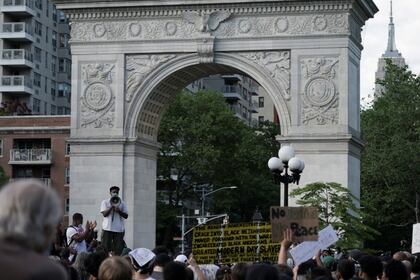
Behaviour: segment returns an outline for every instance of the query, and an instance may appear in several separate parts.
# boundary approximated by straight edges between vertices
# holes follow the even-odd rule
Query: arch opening
[[[272,100],[279,117],[281,132],[284,136],[286,134],[290,125],[290,116],[288,107],[286,102],[287,88],[283,87],[274,81],[271,75],[262,68],[247,60],[240,56],[231,54],[221,54],[216,55],[213,63],[198,63],[197,55],[189,55],[181,57],[163,64],[152,72],[143,82],[137,90],[127,114],[126,131],[130,138],[143,139],[156,142],[160,121],[165,110],[177,93],[193,82],[202,78],[213,75],[230,75],[239,74],[250,78],[256,81],[268,94]]]

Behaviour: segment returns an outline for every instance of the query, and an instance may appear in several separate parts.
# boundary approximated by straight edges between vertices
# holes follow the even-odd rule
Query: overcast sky
[[[387,46],[388,34],[389,12],[390,0],[373,0],[378,7],[379,11],[374,18],[369,20],[363,30],[362,37],[364,48],[362,55],[361,68],[361,97],[367,97],[369,94],[373,96],[373,89],[375,85],[375,74],[377,67],[378,58],[383,54]],[[396,38],[396,45],[398,50],[403,56],[411,71],[420,75],[420,0],[393,0],[393,10]]]

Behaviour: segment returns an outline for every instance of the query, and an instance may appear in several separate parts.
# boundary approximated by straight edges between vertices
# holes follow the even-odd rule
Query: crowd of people
[[[7,280],[112,280],[135,280],[144,279],[155,280],[278,280],[283,279],[310,280],[314,279],[321,280],[335,279],[340,280],[360,279],[369,280],[420,280],[420,258],[405,251],[397,252],[392,255],[377,256],[366,254],[359,250],[352,250],[346,253],[333,253],[328,250],[320,251],[314,258],[295,266],[288,252],[293,243],[293,234],[290,229],[285,231],[276,264],[260,263],[238,263],[227,265],[218,265],[212,264],[198,265],[192,254],[181,254],[174,256],[165,247],[128,249],[123,242],[123,225],[119,224],[116,228],[109,224],[118,218],[119,223],[128,217],[127,209],[121,200],[113,199],[108,203],[102,203],[100,211],[107,220],[103,225],[110,232],[105,234],[104,242],[99,242],[96,238],[96,221],[87,221],[83,228],[83,216],[80,212],[73,215],[71,225],[65,229],[60,222],[62,218],[60,200],[54,191],[36,180],[15,181],[0,189],[0,204],[3,208],[0,212],[0,278]],[[113,186],[110,190],[111,198],[118,196],[119,187]]]

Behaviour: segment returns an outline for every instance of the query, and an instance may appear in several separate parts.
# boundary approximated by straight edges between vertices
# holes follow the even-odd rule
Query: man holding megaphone
[[[123,200],[118,196],[119,192],[119,186],[111,186],[110,191],[111,198],[102,201],[100,212],[104,215],[102,226],[102,231],[101,242],[104,247],[111,253],[115,255],[121,255],[124,245],[123,236],[124,238],[124,219],[128,219],[128,211],[126,206]]]

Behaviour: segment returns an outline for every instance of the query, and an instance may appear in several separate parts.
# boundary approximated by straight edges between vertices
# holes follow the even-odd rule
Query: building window
[[[45,31],[46,35],[45,37],[46,41],[45,41],[48,45],[49,38],[48,33],[49,35],[49,30],[47,26],[46,29],[46,33]]]
[[[35,22],[35,34],[36,34],[42,37],[42,24],[40,22],[36,21]]]
[[[58,107],[57,108],[57,115],[63,115],[64,113],[64,108],[60,106]]]
[[[59,47],[62,48],[66,48],[68,47],[69,35],[65,33],[60,33],[59,36],[60,38],[59,43]]]
[[[55,100],[56,96],[56,82],[52,80],[51,81],[51,96],[53,101]]]
[[[39,48],[35,47],[34,55],[34,59],[35,61],[40,63],[41,61],[42,63],[42,50]]]
[[[44,0],[35,0],[35,7],[39,9],[40,10],[42,10],[42,1]]]
[[[59,11],[58,10],[59,14],[59,23],[67,23],[67,19],[64,13],[65,12]]]
[[[32,108],[34,113],[39,113],[40,111],[40,107],[41,101],[35,98],[33,98],[33,108]]]
[[[65,156],[66,154],[67,156],[70,155],[71,150],[71,146],[70,143],[66,142]]]
[[[259,124],[263,123],[264,121],[264,116],[259,116],[258,119]]]
[[[69,84],[65,83],[59,83],[58,86],[58,97],[65,97],[69,99],[70,95],[71,86]]]
[[[41,75],[37,73],[34,73],[34,85],[38,87],[41,87]]]
[[[56,106],[55,105],[51,105],[51,115],[56,115]]]
[[[49,66],[48,63],[49,65],[48,54],[46,51],[45,54],[45,67],[47,70]]]
[[[66,198],[65,201],[65,207],[64,212],[65,210],[65,215],[68,215],[69,213],[69,198]]]
[[[52,56],[51,59],[51,68],[53,75],[54,76],[55,76],[56,68],[56,62],[57,58],[56,56]]]
[[[258,101],[259,107],[259,108],[263,108],[264,106],[264,97],[259,97]]]
[[[54,31],[52,33],[52,40],[51,40],[54,51],[55,50],[57,46],[57,33],[58,32]]]
[[[65,184],[68,185],[70,184],[70,168],[66,168],[65,171]]]
[[[44,88],[46,95],[48,92],[48,78],[46,77],[44,77]]]
[[[52,17],[53,21],[57,22],[57,10],[55,5],[53,5]]]
[[[0,139],[0,156],[3,156],[3,139]]]

